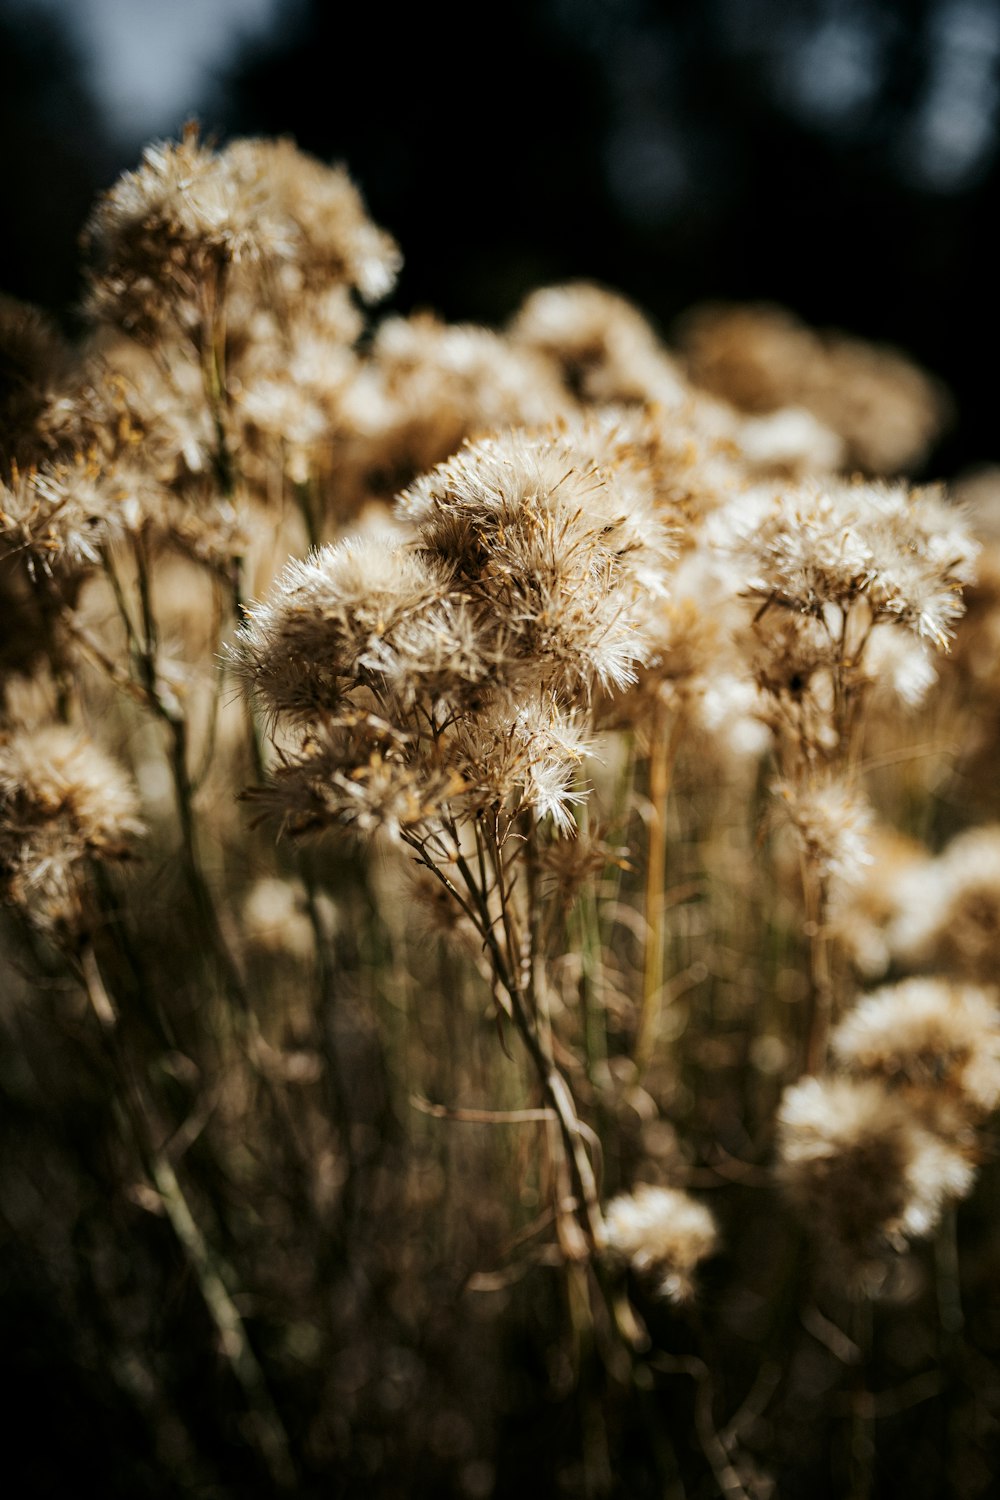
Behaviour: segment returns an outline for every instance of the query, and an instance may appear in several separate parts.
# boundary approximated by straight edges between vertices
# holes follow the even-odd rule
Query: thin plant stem
[[[804,1073],[814,1075],[820,1073],[825,1065],[829,1033],[834,1011],[834,988],[830,957],[827,923],[828,892],[826,879],[804,854],[801,862],[805,912],[805,933],[808,945],[810,986],[805,1042]]]
[[[658,703],[650,732],[649,767],[649,800],[645,894],[645,913],[647,933],[644,955],[639,1022],[633,1052],[637,1082],[641,1079],[652,1058],[657,1041],[664,981],[665,919],[665,892],[667,845],[667,807],[673,766],[677,750],[679,718],[668,728],[666,709]]]
[[[117,1010],[104,983],[93,947],[87,942],[78,954],[77,970],[89,1002],[101,1028],[122,1093],[131,1142],[154,1185],[175,1236],[193,1272],[207,1310],[218,1332],[219,1348],[242,1389],[253,1417],[254,1440],[276,1487],[287,1492],[298,1484],[284,1427],[271,1398],[261,1367],[252,1349],[241,1316],[227,1288],[224,1274],[193,1212],[166,1151],[156,1143],[155,1110],[144,1083],[128,1055],[119,1027]]]

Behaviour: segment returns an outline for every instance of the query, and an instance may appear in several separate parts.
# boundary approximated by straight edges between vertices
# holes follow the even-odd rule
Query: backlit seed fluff
[[[974,1177],[972,1165],[953,1145],[925,1127],[914,1110],[877,1080],[809,1077],[785,1091],[777,1115],[778,1176],[792,1200],[819,1240],[850,1260],[863,1261],[885,1247],[902,1248],[906,1239],[924,1237],[933,1231],[946,1204],[967,1195]]]
[[[334,709],[345,694],[365,679],[366,673],[390,670],[394,633],[411,630],[433,610],[442,608],[450,586],[446,569],[405,546],[394,544],[378,534],[358,537],[324,547],[304,560],[290,561],[266,601],[251,607],[232,652],[238,668],[269,711],[307,716]]]
[[[872,822],[871,808],[859,789],[833,775],[795,783],[788,779],[776,781],[773,790],[781,815],[790,824],[797,842],[807,861],[826,879],[837,885],[849,886],[857,882],[870,862],[869,833]]]
[[[649,648],[643,632],[650,594],[665,587],[663,560],[670,546],[667,532],[654,513],[651,492],[643,486],[640,469],[600,461],[606,435],[583,432],[532,437],[517,432],[467,445],[458,455],[416,482],[400,499],[401,514],[415,528],[421,546],[476,595],[482,609],[504,632],[512,667],[518,658],[532,678],[555,690],[586,692],[594,681],[614,691],[631,684]]]
[[[902,624],[936,648],[947,649],[955,622],[963,612],[961,589],[973,579],[977,548],[959,512],[948,506],[935,490],[908,490],[905,485],[863,484],[832,480],[758,491],[737,501],[714,522],[714,538],[743,569],[746,593],[818,619],[826,618],[831,606],[845,612],[862,600],[875,620]]]
[[[253,138],[235,141],[220,154],[227,170],[252,193],[264,193],[267,211],[280,227],[288,248],[283,259],[301,285],[320,290],[335,282],[355,287],[365,302],[377,302],[391,291],[401,264],[400,252],[391,237],[369,220],[360,192],[342,167],[331,167],[299,150],[291,139],[270,140]]]
[[[651,1282],[657,1295],[676,1303],[687,1301],[694,1291],[694,1272],[700,1262],[715,1252],[718,1244],[718,1232],[711,1212],[681,1190],[642,1184],[632,1194],[622,1194],[610,1201],[604,1211],[606,1247],[626,1259],[634,1271]]]
[[[146,147],[139,168],[126,173],[99,199],[86,228],[85,241],[92,255],[90,310],[145,340],[152,340],[181,305],[191,305],[191,312],[182,316],[182,322],[192,320],[199,290],[231,267],[285,251],[280,225],[268,212],[265,186],[236,174],[224,156],[200,142],[196,130],[189,128],[180,142],[161,141]]]
[[[512,709],[501,703],[458,724],[448,747],[448,759],[463,786],[463,795],[456,801],[466,814],[497,807],[534,812],[537,819],[552,818],[556,831],[564,835],[576,832],[571,810],[585,799],[586,792],[576,784],[589,742],[572,717],[561,711],[555,699],[542,699]]]
[[[853,1073],[883,1078],[888,1083],[945,1096],[963,1113],[971,1117],[984,1117],[1000,1104],[1000,1009],[995,992],[941,978],[915,977],[877,990],[862,999],[837,1027],[832,1038],[833,1053]]]
[[[129,487],[115,475],[104,471],[82,458],[74,463],[61,463],[13,475],[9,486],[0,481],[0,553],[7,551],[22,556],[30,572],[54,573],[93,565],[99,560],[102,547],[117,525],[120,508]]]
[[[804,407],[844,440],[846,467],[876,473],[894,473],[915,468],[940,430],[948,403],[938,384],[896,350],[870,344],[830,331],[818,332],[804,326],[785,309],[763,305],[727,306],[723,304],[698,307],[686,316],[682,335],[692,379],[745,411],[763,413],[791,404]]]
[[[199,140],[196,128],[188,126],[180,142],[158,142],[146,147],[138,170],[124,173],[96,204],[84,236],[92,258],[90,313],[118,325],[145,342],[151,342],[170,324],[200,342],[203,317],[225,297],[232,280],[266,304],[300,298],[304,292],[325,292],[332,284],[355,288],[365,300],[376,301],[391,289],[401,260],[393,240],[368,220],[361,197],[345,172],[305,156],[289,141],[238,140],[218,152]]]
[[[86,860],[114,861],[126,857],[136,836],[142,832],[136,793],[124,771],[80,731],[66,726],[51,726],[15,734],[0,744],[0,885],[5,900],[20,909],[32,924],[48,929],[77,927],[83,918],[83,877]]]
[[[281,813],[288,833],[299,836],[339,827],[367,836],[382,832],[395,841],[412,830],[424,829],[446,816],[465,787],[456,769],[427,752],[408,757],[406,738],[382,720],[360,717],[332,724],[307,737],[294,756],[287,755],[274,774],[272,785],[253,794],[257,800]]]
[[[681,404],[687,392],[685,380],[642,313],[624,298],[604,288],[584,282],[542,288],[529,296],[510,327],[512,342],[546,357],[559,371],[570,393],[587,402],[625,404],[655,402],[669,409]]]

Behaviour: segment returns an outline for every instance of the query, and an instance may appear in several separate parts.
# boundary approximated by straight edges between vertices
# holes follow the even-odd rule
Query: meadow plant
[[[15,1282],[43,1315],[60,1375],[132,1434],[106,1475],[107,1493],[485,1495],[834,1494],[986,1495],[1000,1390],[990,1266],[1000,1231],[987,1205],[1000,1086],[1000,832],[988,765],[1000,742],[996,490],[981,476],[966,513],[939,487],[910,485],[947,411],[942,391],[904,357],[763,309],[695,310],[672,353],[637,307],[586,282],[538,289],[500,330],[369,310],[392,290],[401,257],[348,178],[281,141],[205,142],[194,128],[148,151],[97,203],[86,229],[88,335],[74,348],[35,310],[0,303],[0,596],[11,627],[0,649],[0,890],[5,910],[4,1087],[18,1139],[0,1173],[0,1205],[22,1251]]]

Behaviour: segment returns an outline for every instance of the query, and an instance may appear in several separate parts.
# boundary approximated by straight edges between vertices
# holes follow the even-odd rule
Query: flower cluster
[[[617,469],[600,459],[600,433],[571,428],[531,437],[513,434],[469,445],[402,495],[398,514],[404,530],[347,540],[290,565],[268,600],[252,609],[234,656],[267,713],[301,726],[301,752],[286,751],[278,782],[293,808],[293,827],[328,820],[399,829],[491,809],[531,809],[566,829],[585,746],[583,718],[595,685],[612,692],[631,683],[647,648],[641,630],[648,593],[661,587],[669,537],[656,515],[644,471],[637,465]]]

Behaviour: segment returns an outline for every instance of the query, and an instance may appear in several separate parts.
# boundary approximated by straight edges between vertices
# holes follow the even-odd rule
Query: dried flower
[[[610,1201],[604,1210],[607,1248],[626,1258],[637,1273],[654,1281],[656,1295],[676,1303],[689,1300],[694,1290],[693,1274],[698,1264],[716,1251],[719,1236],[710,1211],[680,1190],[642,1184],[631,1194],[622,1194]]]
[[[974,1117],[988,1115],[1000,1102],[1000,1013],[995,992],[939,978],[912,978],[878,990],[863,998],[837,1027],[831,1040],[835,1056],[854,1073],[875,1077],[928,1095],[932,1104],[943,1090],[962,1113]]]
[[[941,387],[897,351],[830,332],[818,334],[808,329],[785,310],[766,306],[730,307],[719,305],[696,309],[685,318],[682,333],[690,375],[696,382],[748,412],[764,413],[788,406],[803,406],[846,443],[846,467],[874,473],[893,473],[915,469],[944,424],[949,404]]]
[[[871,686],[873,702],[913,709],[923,704],[938,679],[938,672],[930,648],[924,640],[902,631],[875,630],[865,648],[861,671]]]
[[[802,408],[787,406],[767,415],[743,421],[738,427],[735,438],[742,458],[753,473],[785,473],[794,477],[838,471],[844,464],[844,444],[838,435]]]
[[[353,538],[324,548],[304,561],[292,560],[278,580],[268,603],[253,606],[234,649],[234,659],[268,710],[308,717],[336,709],[345,693],[374,677],[393,682],[401,690],[407,662],[415,673],[437,675],[436,652],[428,659],[425,649],[436,632],[444,634],[442,669],[466,680],[483,676],[486,668],[475,654],[475,641],[468,631],[463,634],[458,606],[449,597],[450,578],[445,567],[426,559],[410,547],[389,544],[382,536]],[[421,636],[414,651],[413,631]]]
[[[970,581],[977,548],[958,514],[947,507],[937,490],[908,491],[902,486],[810,482],[799,487],[773,492],[762,491],[732,509],[717,529],[718,539],[726,546],[725,526],[731,527],[731,548],[748,569],[747,593],[822,620],[831,605],[844,612],[863,599],[875,620],[896,621],[939,648],[946,647],[955,621],[962,613],[961,586]]]
[[[586,402],[628,404],[658,403],[669,408],[678,405],[686,396],[686,385],[677,367],[641,313],[623,297],[585,282],[539,289],[528,298],[510,327],[512,341],[546,356],[559,370],[569,392]]]
[[[666,530],[653,511],[650,493],[640,483],[639,470],[602,464],[599,456],[604,434],[584,432],[528,437],[516,434],[468,445],[459,455],[414,484],[399,502],[427,553],[449,567],[504,630],[512,665],[517,657],[533,679],[555,689],[584,693],[595,678],[605,689],[619,689],[631,682],[647,650],[641,629],[649,594],[664,588],[662,565],[668,543]]]
[[[343,167],[330,167],[300,151],[292,140],[247,139],[235,141],[219,156],[225,168],[246,191],[251,202],[257,193],[265,192],[267,212],[280,227],[287,247],[280,270],[291,277],[291,290],[322,289],[335,282],[355,287],[366,302],[378,301],[392,290],[402,259],[393,239],[369,220],[360,194]]]
[[[834,925],[836,941],[849,955],[856,968],[869,979],[885,974],[893,957],[894,929],[912,898],[925,910],[927,892],[931,895],[932,906],[937,903],[933,880],[929,883],[926,876],[933,862],[923,845],[877,823],[869,833],[869,849],[872,857],[857,882],[841,894]]]
[[[544,698],[513,709],[500,705],[457,724],[448,757],[464,787],[459,804],[466,814],[501,808],[512,814],[530,809],[538,819],[552,818],[558,833],[575,833],[572,810],[586,794],[576,785],[589,741],[573,718],[561,711],[555,698]]]
[[[329,168],[297,151],[290,141],[239,140],[218,152],[201,143],[195,127],[188,127],[181,142],[158,142],[146,148],[139,169],[124,174],[97,203],[84,236],[93,259],[89,308],[92,315],[112,322],[142,342],[151,344],[163,333],[183,335],[202,354],[221,352],[210,347],[219,333],[219,313],[234,280],[235,310],[245,315],[256,303],[293,302],[307,291],[325,291],[332,283],[356,288],[366,300],[377,300],[391,289],[400,259],[392,239],[368,220],[359,194],[343,170]]]
[[[272,877],[262,877],[255,882],[244,898],[241,913],[242,932],[248,944],[255,950],[274,955],[285,955],[304,961],[313,956],[315,949],[315,934],[307,910],[305,893],[299,883]]]
[[[287,754],[274,775],[273,785],[254,794],[256,799],[281,811],[287,831],[296,835],[319,832],[332,827],[348,828],[364,836],[382,831],[395,840],[405,832],[424,830],[447,815],[451,802],[465,787],[454,768],[433,759],[428,746],[420,746],[416,755],[409,753],[406,737],[375,716],[358,716],[330,724],[309,734],[293,754]]]
[[[32,924],[48,930],[78,932],[85,919],[85,868],[87,860],[114,861],[127,857],[133,839],[142,832],[135,792],[120,768],[81,732],[64,726],[50,726],[13,735],[0,745],[0,875],[4,899],[19,908]]]
[[[1000,946],[1000,826],[986,825],[957,836],[937,859],[928,863],[900,894],[899,912],[888,934],[893,951],[905,961],[951,968],[968,977],[990,983],[995,977]]]
[[[102,471],[95,463],[81,459],[74,463],[51,465],[43,469],[13,474],[10,487],[0,482],[0,548],[22,556],[29,571],[41,570],[47,573],[77,569],[98,563],[103,543],[115,532],[119,509],[128,491],[128,481]]]
[[[872,819],[871,809],[860,791],[843,780],[832,776],[816,781],[794,782],[781,779],[774,784],[773,791],[806,859],[825,878],[839,887],[856,883],[871,858],[867,841]]]
[[[925,1128],[911,1108],[877,1081],[809,1077],[785,1091],[778,1113],[778,1154],[780,1179],[818,1238],[852,1262],[864,1261],[886,1245],[900,1250],[906,1240],[931,1234],[945,1205],[968,1194],[974,1175],[971,1164],[955,1147]]]
[[[286,253],[291,249],[282,238],[282,226],[269,214],[265,185],[233,170],[231,162],[199,141],[196,129],[188,128],[180,142],[157,142],[145,148],[139,169],[124,173],[96,204],[84,235],[94,261],[89,307],[92,315],[115,323],[143,342],[151,342],[172,322],[182,331],[198,338],[205,299],[219,296],[228,267]]]
[[[630,869],[628,847],[611,845],[603,836],[600,829],[581,829],[571,838],[557,839],[544,847],[539,860],[540,869],[553,894],[565,910],[569,910],[587,884],[611,868],[622,870]]]

